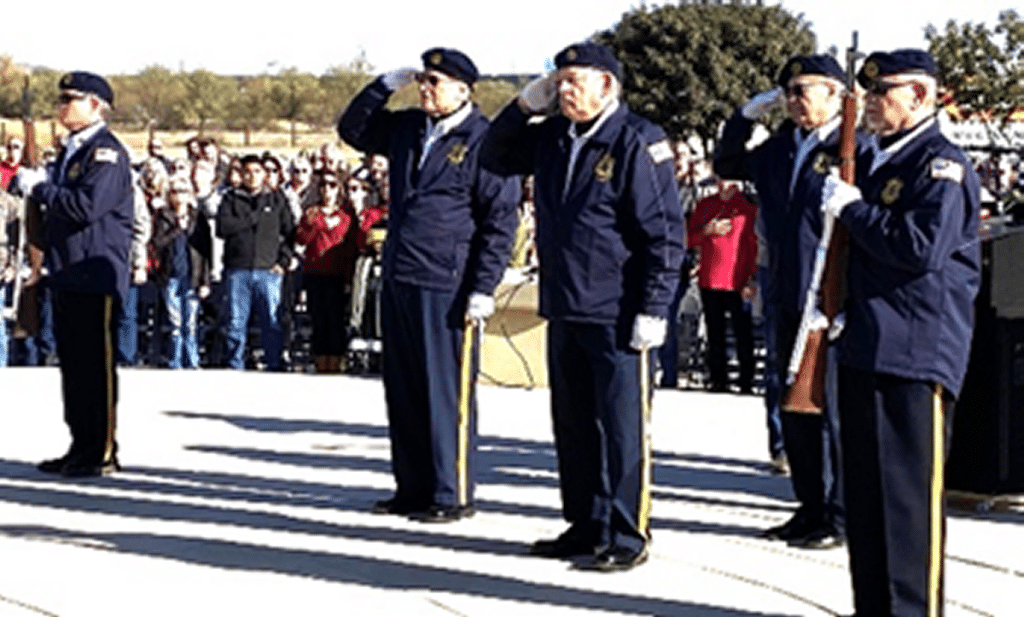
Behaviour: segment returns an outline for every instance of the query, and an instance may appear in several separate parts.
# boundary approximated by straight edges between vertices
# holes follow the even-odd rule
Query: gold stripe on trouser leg
[[[110,461],[113,455],[116,416],[114,400],[114,371],[113,344],[111,332],[113,300],[112,296],[106,295],[104,299],[104,318],[102,326],[104,330],[104,366],[106,385],[106,404],[107,426],[102,463]]]
[[[933,399],[933,444],[930,501],[930,525],[928,587],[928,617],[938,617],[941,613],[941,599],[940,595],[944,553],[943,540],[943,488],[945,428],[943,401],[943,390],[941,384],[936,384]]]
[[[641,439],[640,484],[638,515],[637,521],[638,529],[645,537],[650,537],[651,494],[652,478],[652,447],[650,431],[651,413],[651,389],[649,369],[649,350],[645,347],[639,354],[640,412],[640,435]]]
[[[473,336],[476,324],[475,320],[467,320],[464,328],[460,364],[460,377],[458,411],[457,442],[457,479],[458,505],[463,506],[468,503],[468,451],[470,402],[472,394],[472,364]]]

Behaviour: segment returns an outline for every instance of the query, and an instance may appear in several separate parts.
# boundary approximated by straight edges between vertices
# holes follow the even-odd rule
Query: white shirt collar
[[[64,143],[65,147],[75,151],[86,141],[92,137],[105,126],[105,122],[101,120],[89,126],[65,137]]]
[[[616,98],[612,100],[599,115],[593,125],[582,135],[578,135],[576,131],[576,123],[570,122],[568,133],[569,137],[574,140],[581,139],[589,139],[598,131],[603,124],[615,111],[619,107],[619,102]]]
[[[436,122],[428,116],[427,121],[427,133],[439,136],[446,134],[466,120],[472,112],[473,106],[472,102],[467,102],[463,107],[446,117]]]
[[[806,141],[814,137],[817,143],[823,142],[832,132],[838,128],[842,117],[838,115],[821,126],[811,131],[804,137],[799,126],[794,129],[794,140],[798,148]]]
[[[883,150],[879,146],[879,139],[876,135],[871,142],[873,153],[871,168],[868,175],[873,174],[877,169],[883,165],[910,142],[930,127],[937,122],[937,118],[933,116],[920,124],[906,135]]]

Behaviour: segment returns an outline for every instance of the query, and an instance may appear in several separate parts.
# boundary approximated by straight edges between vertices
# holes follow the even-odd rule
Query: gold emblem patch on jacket
[[[461,164],[465,159],[468,152],[468,147],[463,143],[458,143],[453,146],[447,156],[448,161],[454,165]]]
[[[80,164],[76,162],[69,167],[66,174],[67,179],[74,181],[77,180],[81,173],[81,169]]]
[[[599,160],[595,166],[594,171],[594,175],[597,180],[602,182],[610,180],[614,172],[614,160],[611,155],[606,153]]]
[[[812,164],[812,169],[819,174],[825,174],[829,173],[829,168],[837,162],[825,152],[819,152],[816,156]]]
[[[888,180],[880,195],[883,203],[886,205],[891,205],[898,199],[904,185],[903,181],[899,178],[895,177]]]

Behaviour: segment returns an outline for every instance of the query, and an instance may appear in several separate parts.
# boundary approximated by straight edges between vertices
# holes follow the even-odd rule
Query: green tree
[[[622,20],[611,29],[597,35],[597,39],[611,47],[624,66],[624,97],[630,108],[663,127],[671,138],[688,138],[696,134],[709,149],[715,140],[720,124],[754,93],[771,88],[780,67],[792,55],[813,52],[816,41],[807,23],[779,6],[766,6],[734,0],[730,2],[684,1],[678,5],[653,8],[644,6],[623,15]]]
[[[220,76],[206,70],[201,69],[189,73],[183,74],[181,78],[184,91],[183,106],[189,115],[190,119],[198,123],[198,133],[202,137],[207,122],[212,119],[222,119],[229,104],[233,97],[237,96],[237,87],[231,78]]]
[[[134,75],[112,77],[112,84],[115,90],[115,98],[114,119],[123,122],[136,122],[145,127],[156,129],[170,129],[181,128],[183,121],[182,115],[183,109],[184,89],[180,76],[159,65],[150,65]]]
[[[522,85],[508,81],[496,79],[482,79],[475,84],[472,98],[486,117],[493,118],[517,93]]]
[[[334,123],[340,114],[348,105],[357,93],[373,79],[373,67],[366,58],[365,51],[346,65],[335,66],[329,67],[323,75],[319,77],[319,84],[323,95],[320,102],[319,116],[321,125],[329,125]]]
[[[251,130],[256,129],[261,129],[268,125],[271,112],[269,103],[270,79],[266,74],[241,78],[236,81],[237,92],[230,99],[225,108],[225,122],[230,129],[243,129],[243,143],[247,148],[251,142]]]
[[[990,28],[985,24],[948,22],[943,32],[929,24],[925,34],[939,70],[939,82],[945,85],[947,97],[968,115],[978,114],[982,119],[995,121],[987,125],[990,130],[998,132],[1005,128],[1011,114],[1017,110],[1024,109],[1024,22],[1015,10],[1000,12],[996,27]]]
[[[316,106],[322,95],[319,82],[316,77],[308,73],[300,73],[295,67],[284,70],[274,79],[270,89],[270,99],[278,117],[290,121],[290,144],[294,147],[297,143],[297,122],[305,120],[315,119]]]

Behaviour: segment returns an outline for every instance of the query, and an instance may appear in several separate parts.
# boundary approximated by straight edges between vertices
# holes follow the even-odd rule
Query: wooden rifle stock
[[[825,405],[828,328],[812,330],[813,309],[817,302],[818,280],[814,279],[808,291],[807,303],[799,328],[793,354],[800,353],[798,369],[785,393],[781,407],[785,411],[803,413],[821,413]],[[848,237],[846,226],[826,213],[821,239],[827,246],[823,269],[820,273],[820,292],[821,310],[831,325],[840,311],[845,293],[845,272]],[[855,183],[857,105],[853,66],[856,55],[856,32],[853,45],[848,54],[848,87],[842,102],[839,150],[841,180],[851,184]],[[791,368],[796,362],[795,356],[791,362]]]

